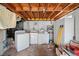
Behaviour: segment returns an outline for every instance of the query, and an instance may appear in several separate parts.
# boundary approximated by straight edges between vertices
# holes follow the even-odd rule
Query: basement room
[[[0,3],[0,56],[79,56],[79,25],[78,27],[79,23],[79,3]]]

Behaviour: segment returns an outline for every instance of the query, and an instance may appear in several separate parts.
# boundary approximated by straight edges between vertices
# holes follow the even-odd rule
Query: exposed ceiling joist
[[[79,4],[75,4],[75,5],[74,4],[71,6],[72,8],[69,9],[69,11],[68,11],[66,13],[65,12],[63,12],[60,14],[61,15],[55,18],[55,20],[59,19],[60,17],[62,17],[70,12],[78,8],[79,7]],[[73,5],[74,5],[74,6]]]
[[[19,12],[15,13],[20,16],[25,20],[28,20],[24,15]]]
[[[69,4],[68,6],[64,8],[61,12],[57,14],[57,15],[53,18],[57,20],[59,18],[67,14],[75,9],[79,7],[79,4]],[[65,11],[64,12],[64,10],[65,10]]]
[[[26,3],[21,3],[20,5],[22,6],[22,10],[17,10],[20,11],[29,11],[30,9],[29,10],[29,5]]]
[[[62,4],[59,3],[55,8],[54,10],[58,10],[56,9]],[[52,10],[52,12],[49,16],[48,18],[50,18],[53,14],[55,11]]]
[[[1,4],[11,11],[13,11],[14,13],[15,9],[12,5],[11,5],[7,3],[8,4]]]
[[[61,13],[63,13],[61,12],[65,10],[64,9],[68,6],[69,6],[69,4],[65,5],[64,3],[65,7],[64,5],[61,9],[63,10],[61,11],[55,12],[52,14],[55,14],[51,16],[53,17],[50,17],[51,19],[54,18],[53,19],[58,15]],[[59,9],[57,8],[61,7],[61,5],[63,5],[62,3],[60,4],[59,5],[56,9]]]
[[[31,20],[34,16],[33,12],[31,10],[32,8],[30,4],[28,4],[30,12],[29,10],[28,14],[31,18]]]
[[[59,15],[63,12],[65,12],[63,11],[74,3],[72,3],[67,6],[61,11],[54,17],[53,18],[53,19]]]
[[[32,20],[30,19],[35,18],[34,22],[36,20],[46,20],[46,21],[50,19],[52,20],[55,19],[56,20],[69,13],[75,9],[77,9],[79,6],[79,4],[77,3],[9,3],[11,4],[7,3],[3,3],[2,5],[6,7],[8,9],[14,12],[19,15],[24,19],[27,20]]]
[[[43,17],[45,21],[46,19],[44,18],[48,18],[46,16],[47,12],[46,14],[47,10],[47,8],[48,4],[44,4],[44,9],[46,10],[43,10]]]

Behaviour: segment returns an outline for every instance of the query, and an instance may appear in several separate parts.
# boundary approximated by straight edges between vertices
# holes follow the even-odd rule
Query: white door
[[[65,38],[64,37],[65,41],[64,39],[65,44],[66,44],[70,42],[70,40],[73,40],[74,32],[74,18],[66,18],[65,21],[65,30],[64,28],[65,34],[64,32]]]

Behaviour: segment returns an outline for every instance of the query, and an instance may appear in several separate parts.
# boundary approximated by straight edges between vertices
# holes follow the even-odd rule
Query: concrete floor
[[[26,49],[19,52],[18,51],[17,53],[15,48],[11,48],[4,53],[3,56],[56,56],[55,49],[52,48],[50,49],[49,50],[48,45],[31,45],[30,47]]]

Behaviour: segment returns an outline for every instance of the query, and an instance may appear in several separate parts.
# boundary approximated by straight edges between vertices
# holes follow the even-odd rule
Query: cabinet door
[[[37,44],[37,41],[38,37],[37,39],[38,35],[37,33],[30,33],[30,37],[31,35],[30,40],[30,44]]]
[[[39,33],[38,38],[38,44],[48,44],[49,42],[49,34],[43,33]]]

